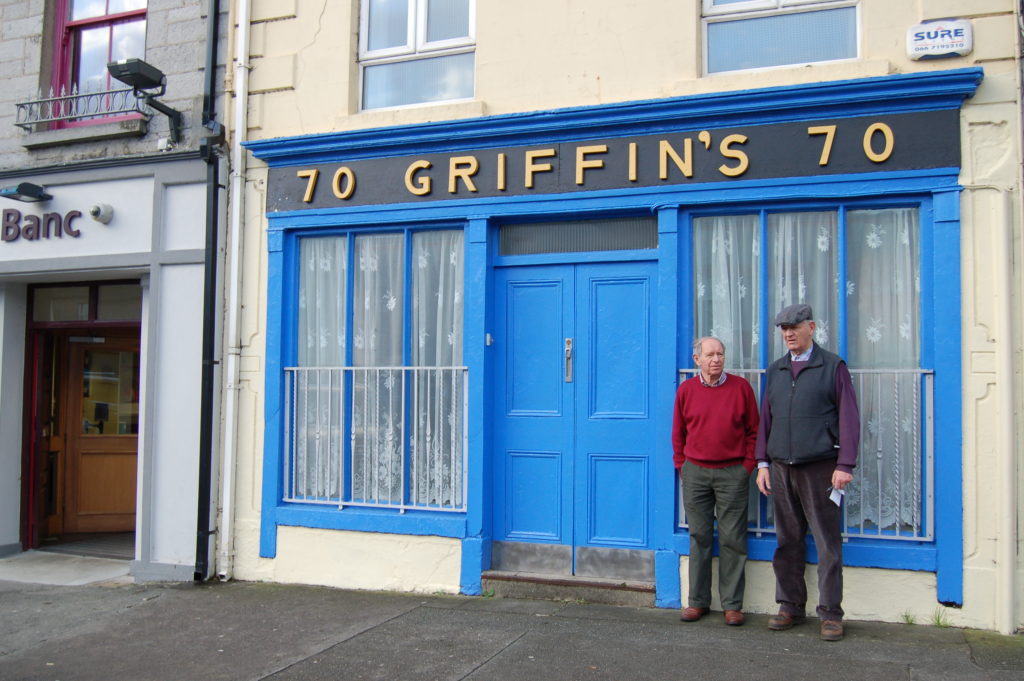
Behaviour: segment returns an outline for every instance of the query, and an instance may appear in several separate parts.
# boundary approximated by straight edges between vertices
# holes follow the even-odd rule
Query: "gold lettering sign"
[[[957,117],[941,117],[946,111],[923,114],[895,114],[884,121],[865,117],[818,123],[798,122],[753,126],[748,130],[708,130],[595,141],[565,142],[542,148],[512,147],[457,153],[429,153],[422,156],[354,160],[341,165],[322,164],[298,169],[271,170],[280,177],[289,177],[288,191],[273,193],[267,203],[274,210],[302,208],[329,208],[343,201],[355,206],[403,200],[395,192],[405,188],[404,196],[431,198],[519,196],[542,192],[663,186],[735,179],[809,176],[824,173],[868,172],[874,166],[888,162],[887,169],[956,166],[956,152],[943,145],[924,143],[956,131]],[[316,192],[321,173],[331,176],[330,192]],[[434,181],[444,182],[447,190],[442,197],[433,193]],[[30,221],[26,226],[28,236],[47,231],[41,224],[37,229]],[[914,149],[912,158],[896,157],[897,149]],[[898,137],[911,138],[898,148]],[[538,175],[551,174],[540,184]],[[922,166],[918,156],[927,156]]]
[[[426,170],[431,168],[431,163],[425,160],[418,160],[410,164],[407,169],[405,175],[405,186],[408,191],[414,195],[423,196],[431,193],[432,185],[431,179],[428,174],[421,177],[416,177],[417,173],[422,170]]]

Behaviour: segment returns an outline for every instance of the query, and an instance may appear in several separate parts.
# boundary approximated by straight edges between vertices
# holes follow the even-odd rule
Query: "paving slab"
[[[323,681],[330,680],[489,681],[711,679],[803,681],[837,680],[1020,681],[1024,676],[1024,637],[921,625],[848,622],[845,641],[829,644],[818,639],[816,619],[785,632],[768,631],[766,616],[752,615],[744,627],[727,627],[718,612],[695,623],[679,623],[678,611],[570,602],[368,592],[265,583],[149,584],[98,583],[70,587],[0,581],[0,681]]]
[[[129,573],[129,561],[52,553],[41,551],[28,551],[0,560],[0,580],[24,583],[72,586],[108,581],[127,577]]]

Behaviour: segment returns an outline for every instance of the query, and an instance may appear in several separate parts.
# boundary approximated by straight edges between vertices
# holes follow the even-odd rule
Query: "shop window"
[[[90,306],[90,288],[86,286],[65,286],[49,288],[38,288],[34,290],[32,320],[36,322],[57,322],[88,321]]]
[[[846,536],[884,539],[932,540],[932,456],[933,372],[924,368],[921,316],[922,302],[919,208],[839,209],[803,212],[773,212],[697,217],[692,223],[694,336],[713,335],[725,341],[729,371],[745,376],[759,391],[767,365],[786,351],[778,332],[771,324],[772,314],[785,306],[804,301],[812,306],[817,324],[814,341],[848,360],[861,413],[861,442],[858,468],[844,505]],[[768,500],[751,493],[751,518],[755,530],[771,531],[772,518]]]
[[[107,285],[98,287],[97,298],[97,321],[113,321],[140,320],[142,309],[142,290],[138,285]]]
[[[31,289],[32,322],[38,323],[99,322],[139,322],[142,316],[142,288],[136,282],[77,285],[36,286]]]
[[[285,368],[287,461],[283,495],[285,501],[362,507],[465,511],[464,485],[466,372],[462,364],[463,310],[463,232],[445,230],[388,234],[310,237],[299,240],[296,336],[296,366]]]
[[[849,0],[704,0],[705,54],[706,73],[714,73],[857,58],[858,54],[858,26],[857,3]]]
[[[360,35],[360,61],[362,76],[362,106],[364,110],[473,98],[474,94],[474,0],[362,0]]]

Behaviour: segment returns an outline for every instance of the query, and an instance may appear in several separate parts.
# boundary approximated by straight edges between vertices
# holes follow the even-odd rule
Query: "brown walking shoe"
[[[775,631],[783,631],[791,628],[796,624],[801,624],[806,621],[806,617],[801,615],[793,615],[788,613],[780,612],[778,614],[770,616],[768,622],[768,629]]]
[[[726,624],[732,626],[740,626],[744,624],[745,618],[743,612],[739,610],[724,610],[724,619]]]
[[[844,627],[842,622],[837,620],[822,620],[820,626],[820,639],[827,641],[838,641],[842,639],[844,635]]]
[[[684,609],[681,614],[680,621],[689,622],[697,621],[710,612],[709,608],[704,608],[689,606]]]

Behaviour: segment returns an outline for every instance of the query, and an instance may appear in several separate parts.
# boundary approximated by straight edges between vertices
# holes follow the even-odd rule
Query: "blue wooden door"
[[[628,262],[510,268],[497,271],[496,342],[494,500],[494,539],[499,542],[498,561],[522,571],[604,576],[608,562],[643,561],[651,546],[651,508],[654,441],[652,368],[653,356],[654,262]]]

